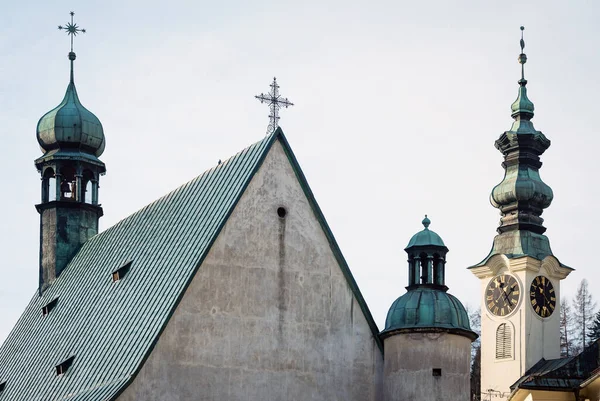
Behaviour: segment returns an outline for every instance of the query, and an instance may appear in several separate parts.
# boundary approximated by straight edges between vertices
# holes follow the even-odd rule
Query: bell
[[[70,193],[71,191],[71,187],[68,181],[64,180],[66,181],[62,181],[60,189],[61,189],[61,193]]]

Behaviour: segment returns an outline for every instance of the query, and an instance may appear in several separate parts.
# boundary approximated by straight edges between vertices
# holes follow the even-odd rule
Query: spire
[[[527,80],[525,79],[524,66],[527,61],[527,57],[524,51],[525,44],[523,36],[523,32],[525,28],[521,25],[521,38],[520,42],[521,52],[519,55],[518,60],[521,65],[521,78],[518,82],[519,86],[518,96],[511,106],[512,113],[511,115],[515,120],[511,129],[512,131],[517,131],[525,129],[534,130],[533,125],[529,122],[534,115],[534,106],[527,96]]]
[[[73,49],[73,41],[75,36],[80,33],[86,33],[86,30],[81,28],[75,23],[73,18],[75,13],[72,11],[70,12],[71,22],[67,22],[65,26],[59,25],[58,28],[60,30],[64,30],[70,37],[70,51],[68,55],[70,62],[70,83],[74,85],[74,60],[76,59],[76,55]]]
[[[521,65],[521,74],[518,97],[511,107],[514,121],[510,130],[503,133],[495,142],[495,146],[504,156],[503,166],[505,173],[503,181],[494,187],[490,196],[491,204],[500,210],[501,218],[492,251],[481,264],[495,254],[504,254],[510,258],[526,255],[542,260],[544,257],[552,254],[547,236],[542,235],[547,230],[543,225],[544,220],[541,216],[544,210],[549,207],[553,199],[553,191],[540,177],[539,169],[543,165],[539,158],[551,144],[542,132],[536,130],[531,121],[534,115],[534,106],[527,96],[524,68],[527,58],[524,52],[525,43],[522,35],[520,44],[521,50],[518,60]],[[525,27],[520,27],[522,34]]]

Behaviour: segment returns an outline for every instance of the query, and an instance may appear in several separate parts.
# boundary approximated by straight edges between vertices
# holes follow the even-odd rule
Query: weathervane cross
[[[282,106],[286,108],[295,105],[287,99],[280,96],[279,91],[279,85],[278,85],[275,77],[274,76],[273,81],[270,85],[271,89],[269,93],[265,94],[261,93],[260,95],[254,96],[262,103],[267,103],[270,108],[270,113],[269,117],[270,121],[267,130],[267,135],[273,132],[277,129],[279,125],[278,123],[280,118],[279,115],[279,110]]]
[[[70,36],[71,52],[72,54],[73,52],[73,38],[79,33],[86,33],[86,30],[81,28],[75,23],[74,22],[73,18],[75,13],[72,10],[70,13],[71,19],[72,20],[65,25],[66,26],[59,25],[58,28],[60,30],[65,30],[68,36],[69,35]]]

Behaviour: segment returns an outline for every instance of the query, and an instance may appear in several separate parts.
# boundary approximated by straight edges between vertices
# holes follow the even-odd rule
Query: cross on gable
[[[268,94],[261,93],[260,95],[256,95],[255,98],[259,99],[263,103],[267,103],[270,108],[270,113],[269,117],[270,121],[267,130],[267,134],[274,132],[279,126],[278,122],[280,118],[279,115],[279,110],[282,106],[286,108],[295,105],[287,99],[280,96],[279,89],[279,85],[278,85],[275,77],[274,76],[273,81],[270,85],[271,89]]]

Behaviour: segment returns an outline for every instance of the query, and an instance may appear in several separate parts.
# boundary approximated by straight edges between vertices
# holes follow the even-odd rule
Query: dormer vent
[[[59,376],[63,374],[69,369],[72,364],[74,360],[75,356],[72,356],[67,359],[55,367],[56,369],[56,375]]]
[[[42,307],[42,311],[43,315],[44,316],[48,315],[52,309],[56,306],[58,301],[58,297],[56,298],[55,298],[47,304],[46,305]]]
[[[124,265],[112,273],[112,278],[113,282],[116,282],[122,279],[126,276],[129,271],[132,264],[131,260]]]
[[[6,385],[6,381],[2,381],[1,383],[0,381],[0,395],[5,389]]]

